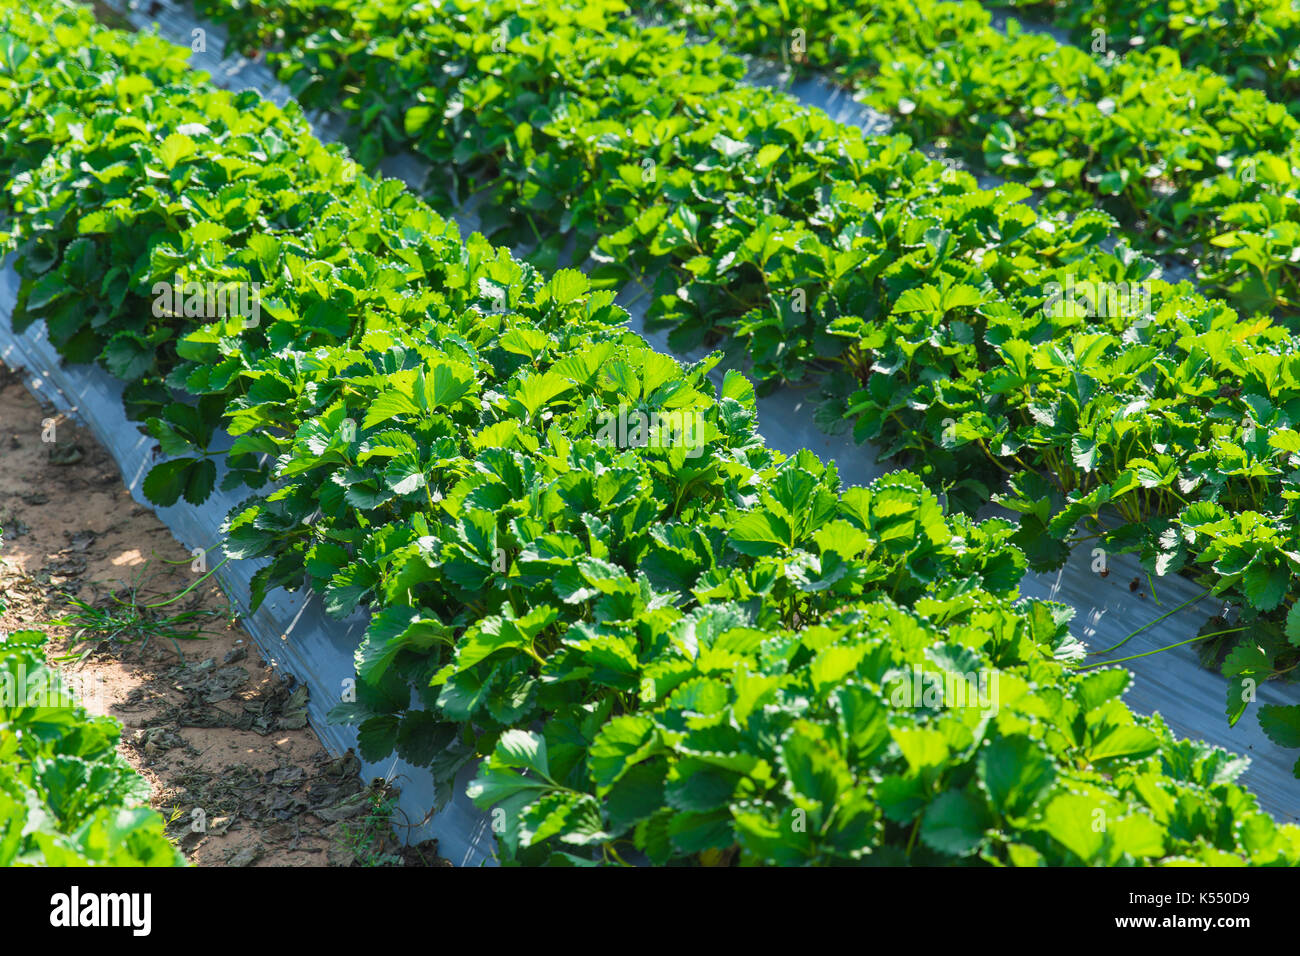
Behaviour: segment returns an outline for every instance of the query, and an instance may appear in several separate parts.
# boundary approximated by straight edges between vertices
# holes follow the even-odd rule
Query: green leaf
[[[1060,794],[1049,803],[1044,813],[1044,828],[1050,837],[1065,847],[1086,863],[1094,863],[1103,852],[1105,845],[1105,827],[1106,821],[1104,809],[1096,800],[1077,794]]]
[[[588,759],[593,780],[597,788],[597,795],[603,797],[628,770],[657,751],[661,745],[658,733],[653,722],[648,717],[623,715],[611,719],[601,730],[592,744]]]
[[[456,724],[439,720],[438,715],[428,711],[416,710],[402,715],[396,740],[396,751],[401,758],[417,766],[430,766],[456,739],[460,730]]]
[[[1130,673],[1122,668],[1108,668],[1087,673],[1076,685],[1075,697],[1085,713],[1091,712],[1111,700],[1120,697],[1131,681],[1132,677]]]
[[[399,415],[419,416],[421,410],[412,397],[396,390],[389,390],[375,397],[369,404],[362,425],[363,429],[368,430]]]
[[[153,503],[163,506],[173,506],[183,496],[190,504],[201,504],[209,497],[215,484],[216,468],[214,461],[204,459],[181,458],[168,461],[154,466],[146,477],[143,486],[144,495]]]
[[[1055,771],[1051,760],[1041,746],[1026,735],[995,739],[982,748],[978,760],[979,779],[988,793],[993,806],[1003,816],[1014,818],[1027,817],[1037,802],[1050,791],[1055,779]]]
[[[549,783],[533,779],[514,771],[491,765],[486,761],[481,764],[477,775],[466,787],[466,794],[480,807],[486,809],[514,796],[526,794],[525,799],[529,801],[552,787]]]
[[[1138,859],[1160,857],[1165,854],[1165,831],[1157,822],[1146,815],[1136,814],[1111,822],[1109,829],[1114,853],[1125,853]]]
[[[389,756],[396,749],[400,723],[399,716],[392,714],[385,714],[372,717],[363,722],[358,729],[358,742],[360,755],[367,761],[378,762]]]
[[[784,772],[795,795],[827,812],[835,805],[841,793],[850,789],[853,782],[851,773],[843,757],[832,748],[815,726],[802,727],[797,725],[795,731],[785,738],[779,755]]]
[[[1300,647],[1300,601],[1296,601],[1288,611],[1285,623],[1285,633],[1290,643]]]
[[[575,269],[558,269],[544,287],[544,293],[558,305],[565,305],[575,301],[587,293],[591,285],[590,281],[585,274]]]
[[[157,155],[162,161],[165,168],[169,171],[173,170],[179,163],[197,152],[197,147],[194,141],[190,137],[177,133],[173,133],[167,137],[158,148]]]
[[[774,144],[769,143],[761,147],[753,160],[753,164],[755,168],[761,170],[765,169],[774,163],[785,151],[784,147]]]
[[[417,137],[427,124],[437,115],[434,107],[426,104],[421,104],[408,109],[404,117],[403,128],[408,137]]]
[[[947,740],[939,731],[928,728],[891,728],[891,734],[914,772],[928,768],[941,766],[948,758],[950,750]]]
[[[1269,435],[1269,445],[1292,454],[1300,454],[1300,432],[1285,427]]]
[[[504,766],[531,770],[544,778],[549,778],[550,772],[545,738],[538,734],[515,729],[511,729],[504,732],[498,741],[495,752],[495,759]]]
[[[556,835],[564,843],[580,845],[600,844],[611,838],[603,829],[599,803],[590,794],[554,791],[544,795],[525,811],[521,829],[521,840],[526,845],[534,845]]]
[[[1259,720],[1261,727],[1269,739],[1280,746],[1291,748],[1300,747],[1300,705],[1262,705],[1259,709]]]
[[[424,374],[424,408],[429,411],[449,409],[469,392],[475,381],[473,369],[461,364],[445,361],[438,361],[425,368]]]
[[[1094,763],[1104,760],[1125,757],[1133,758],[1149,754],[1160,748],[1160,739],[1150,731],[1132,724],[1112,728],[1092,744],[1088,751],[1088,759]]]
[[[753,408],[756,400],[753,384],[741,373],[733,369],[729,369],[725,374],[723,384],[720,390],[720,397],[734,400],[748,408]]]
[[[1243,590],[1250,604],[1261,611],[1271,611],[1280,605],[1286,596],[1290,582],[1290,574],[1286,566],[1279,566],[1258,561],[1245,571],[1243,578]]]
[[[928,806],[922,818],[920,837],[927,845],[940,852],[955,856],[966,856],[974,852],[984,842],[987,829],[992,822],[980,801],[963,791],[946,791]]]
[[[794,532],[785,518],[771,511],[753,511],[741,515],[732,522],[730,529],[730,544],[737,551],[743,554],[754,556],[774,555],[793,546]]]

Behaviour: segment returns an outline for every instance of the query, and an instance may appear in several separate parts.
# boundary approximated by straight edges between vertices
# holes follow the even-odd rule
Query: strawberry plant
[[[1133,3],[1120,0],[1091,0],[1085,3],[1062,3],[1037,0],[1011,0],[1002,5],[1039,11],[1070,31],[1078,44],[1102,52],[1120,54],[1158,44],[1179,50],[1184,62],[1190,66],[1205,66],[1232,79],[1236,85],[1262,88],[1274,100],[1291,106],[1300,87],[1300,72],[1292,57],[1300,37],[1300,11],[1284,0],[1176,0],[1153,3]]]
[[[872,106],[893,114],[899,127],[926,139],[938,138],[959,155],[1039,190],[1048,207],[1078,210],[1101,205],[1142,236],[1147,250],[1176,256],[1197,267],[1200,281],[1247,312],[1261,310],[1291,317],[1297,299],[1297,271],[1291,255],[1297,236],[1296,127],[1283,96],[1275,101],[1187,60],[1185,46],[1145,46],[1121,58],[1100,58],[1042,34],[1026,33],[1011,19],[1003,32],[993,27],[987,10],[975,2],[893,3],[843,6],[812,0],[775,6],[736,0],[702,3],[675,0],[663,5],[669,15],[735,49],[777,57],[795,69],[828,69]],[[660,3],[633,4],[653,14]],[[1288,55],[1274,61],[1287,72]]]
[[[503,815],[502,857],[517,862],[1139,864],[1167,862],[1290,864],[1300,856],[1300,829],[1275,824],[1234,781],[1245,764],[1211,747],[1174,738],[1158,717],[1137,717],[1122,702],[1124,671],[1082,669],[1066,607],[1016,599],[1033,526],[947,513],[919,476],[897,471],[866,487],[844,487],[833,463],[772,452],[759,437],[753,385],[735,370],[713,384],[719,354],[685,367],[630,334],[603,276],[538,268],[457,229],[395,182],[376,181],[308,136],[301,115],[214,90],[190,75],[157,87],[129,113],[50,73],[49,54],[98,33],[75,7],[57,6],[58,29],[0,0],[0,35],[29,47],[7,67],[8,89],[48,85],[68,112],[67,133],[26,154],[2,204],[23,279],[20,319],[61,315],[64,354],[113,365],[121,331],[157,346],[126,351],[127,402],[177,466],[149,476],[157,496],[202,498],[220,463],[255,491],[227,520],[227,554],[262,561],[253,601],[275,587],[310,587],[336,616],[366,611],[370,622],[357,655],[358,693],[333,715],[356,725],[367,757],[396,753],[430,769],[446,797],[459,767],[483,757],[471,794]],[[1043,287],[997,290],[960,257],[943,269],[962,231],[904,218],[901,208],[871,227],[934,261],[876,273],[890,307],[836,316],[836,333],[860,350],[842,365],[870,372],[837,393],[869,410],[878,380],[900,371],[938,392],[990,375],[988,412],[1014,417],[1054,395],[1063,410],[1161,379],[1137,371],[1143,345],[1096,328],[1073,308],[1022,309]],[[1150,336],[1263,369],[1290,339],[1278,326],[1247,327],[1228,310],[1170,286]],[[1216,571],[1265,603],[1275,595],[1276,545],[1257,563],[1235,537],[1270,530],[1238,505],[1263,481],[1252,460],[1242,468],[1183,527],[1202,528]],[[990,206],[1050,256],[1086,256],[1099,269],[1152,268],[1123,249],[1103,255],[1088,242],[1105,217],[1046,226],[1011,199],[983,194],[950,202],[970,218],[965,235],[997,232]],[[263,282],[265,322],[152,312],[146,291],[163,275]],[[1122,502],[1121,513],[1187,491],[1170,474],[1164,434],[1106,455],[1161,491]],[[1001,471],[1036,435],[994,442],[971,415],[936,447]],[[697,162],[753,176],[758,156],[715,138],[683,145]],[[938,190],[966,184],[901,148],[887,160]],[[664,211],[662,242],[704,248],[698,215]],[[1104,384],[1082,381],[1094,360],[1130,348]],[[103,77],[137,75],[129,54],[97,62]],[[1097,490],[1083,481],[1046,492],[1045,517],[1063,496]],[[1243,402],[1274,427],[1282,404],[1262,405],[1251,388]],[[783,176],[791,210],[817,198]],[[119,280],[126,293],[94,311],[98,289]],[[209,447],[217,425],[235,437],[228,452]],[[1266,710],[1265,722],[1284,737],[1290,715]],[[745,253],[763,256],[779,230],[770,230]],[[1043,266],[1033,281],[1047,283],[1070,259]],[[924,408],[880,415],[885,429]],[[1096,435],[1097,462],[1115,442]],[[925,371],[944,360],[958,375]],[[985,258],[988,273],[1015,271]]]

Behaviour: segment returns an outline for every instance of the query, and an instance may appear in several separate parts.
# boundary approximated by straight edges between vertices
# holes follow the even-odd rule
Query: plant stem
[[[1212,592],[1213,588],[1207,588],[1204,592],[1191,598],[1157,618],[1141,626],[1129,634],[1115,645],[1099,651],[1091,652],[1090,656],[1110,653],[1124,644],[1134,637],[1171,616],[1181,609],[1201,600]]]
[[[1226,634],[1239,632],[1245,630],[1245,627],[1238,627],[1198,636],[1156,649],[1122,658],[1088,664],[1079,666],[1075,669],[1079,670],[1110,665],[1126,662],[1149,656],[1189,644]]]
[[[198,586],[205,580],[210,577],[231,559],[225,558],[217,565],[203,575],[189,586],[167,600],[159,603],[138,605],[142,608],[153,609],[167,606],[175,602]]]

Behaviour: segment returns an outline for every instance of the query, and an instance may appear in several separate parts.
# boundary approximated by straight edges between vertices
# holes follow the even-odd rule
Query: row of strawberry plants
[[[795,67],[833,68],[870,103],[895,115],[901,127],[928,139],[941,136],[965,156],[980,159],[993,171],[1043,190],[1049,204],[1076,210],[1100,204],[1145,234],[1153,250],[1181,254],[1196,264],[1202,285],[1229,297],[1239,308],[1291,314],[1300,280],[1291,252],[1300,241],[1300,202],[1294,177],[1297,121],[1255,90],[1240,91],[1209,69],[1184,70],[1178,52],[1161,46],[1115,63],[1096,61],[1086,52],[1019,29],[1013,21],[1005,34],[991,27],[989,14],[974,1],[872,4],[868,9],[830,7],[822,0],[787,3],[656,1],[631,5],[644,14],[669,10],[679,21],[736,49],[779,56]],[[420,4],[389,4],[370,9],[352,2],[322,4],[314,0],[271,0],[251,6],[241,0],[197,0],[196,8],[229,26],[232,46],[249,49],[269,40],[288,48],[299,87],[322,83],[316,101],[329,106],[358,91],[372,149],[397,136],[403,112],[380,99],[378,87],[332,83],[330,72],[366,73],[354,60],[370,36],[386,38],[377,52],[399,89],[415,92],[420,70],[405,42],[392,42],[396,33],[438,16]],[[608,16],[593,10],[582,25],[608,29]],[[490,36],[502,47],[510,29]],[[507,18],[499,14],[488,24],[493,30]]]
[[[0,634],[0,866],[182,866],[183,858],[165,836],[163,819],[148,806],[149,785],[116,750],[122,726],[113,718],[90,716],[60,672],[48,665],[44,651],[45,635],[32,629]],[[0,613],[4,612],[4,595],[0,592]]]
[[[480,166],[501,168],[486,210],[492,239],[515,243],[539,230],[555,236],[531,261],[543,264],[569,239],[603,260],[592,276],[601,285],[618,284],[634,271],[669,269],[651,318],[672,327],[677,347],[732,342],[746,348],[761,389],[832,371],[842,399],[870,376],[873,348],[863,322],[888,311],[907,294],[927,296],[931,284],[976,283],[987,286],[981,298],[1023,293],[1031,298],[1069,268],[1088,275],[1108,266],[1089,264],[1109,221],[1093,216],[1041,229],[1031,211],[1013,201],[1019,192],[973,193],[973,181],[907,150],[902,139],[857,144],[838,126],[761,91],[743,91],[720,120],[709,117],[715,86],[701,76],[709,62],[721,63],[725,74],[738,75],[741,65],[709,47],[698,55],[659,30],[664,47],[644,56],[632,46],[619,58],[606,38],[564,53],[555,68],[570,74],[582,63],[644,59],[637,73],[690,76],[701,95],[690,95],[690,111],[640,123],[637,132],[653,138],[649,150],[601,136],[645,104],[675,97],[671,84],[653,87],[627,82],[629,103],[582,135],[597,140],[596,168],[577,178],[572,146],[551,131],[527,134],[537,149],[514,148],[520,112],[493,113],[450,143],[438,142],[434,106],[412,108],[431,129],[429,149],[462,155],[438,181],[474,176]],[[938,449],[930,456],[935,482],[969,472],[970,460],[946,461]],[[144,338],[128,343],[119,333],[109,352],[146,363],[151,353]],[[56,320],[55,341],[83,334],[93,350],[104,346],[93,320],[67,330]],[[951,496],[972,508],[988,496],[984,485],[951,483]],[[305,97],[311,106],[330,101],[352,80],[341,76],[320,96]],[[496,21],[476,21],[447,40],[455,46]],[[549,92],[556,109],[573,101],[573,91],[563,86]],[[381,131],[361,146],[372,157],[386,152]],[[960,288],[950,298],[968,314],[978,303]],[[564,44],[573,35],[546,20],[539,26]],[[433,73],[454,73],[455,69],[418,51]],[[765,185],[778,192],[747,201],[743,194]],[[33,181],[28,205],[39,209],[41,187]],[[32,313],[50,316],[43,296],[37,297]],[[549,18],[578,13],[557,7],[542,12]],[[863,211],[875,212],[873,228],[862,230]],[[1151,265],[1137,262],[1130,276],[1145,276]],[[51,274],[46,282],[58,288],[70,277]],[[763,176],[754,177],[755,153],[762,157]],[[366,89],[393,89],[377,77]],[[401,98],[383,95],[399,113]],[[369,94],[358,110],[373,113]],[[509,15],[499,5],[490,15]]]
[[[667,0],[664,5],[648,2],[632,4],[645,12],[665,8],[680,21],[737,49],[781,57],[794,66],[831,69],[868,103],[893,115],[899,128],[941,143],[999,175],[1037,188],[1050,208],[1106,208],[1142,237],[1146,249],[1176,255],[1195,266],[1202,287],[1227,297],[1241,310],[1291,315],[1300,299],[1300,273],[1292,253],[1300,241],[1300,186],[1296,120],[1284,105],[1204,68],[1185,69],[1177,49],[1155,47],[1106,61],[1044,34],[1023,31],[1013,19],[1002,32],[991,25],[989,13],[977,3],[934,0],[841,5],[819,0],[796,0],[783,6],[738,0]]]
[[[1240,630],[1207,623],[1200,653],[1229,677],[1226,714],[1235,723],[1248,707],[1250,686],[1291,673],[1300,653],[1300,614],[1292,612],[1300,549],[1294,517],[1296,455],[1300,452],[1300,350],[1285,330],[1265,320],[1242,320],[1222,305],[1154,279],[1154,265],[1119,246],[1112,255],[1098,249],[1112,222],[1097,214],[1046,220],[1019,202],[1016,187],[980,192],[969,177],[924,160],[896,139],[867,140],[773,93],[738,86],[742,66],[713,46],[689,47],[663,30],[639,31],[622,5],[529,4],[274,6],[268,21],[285,41],[284,74],[308,106],[343,103],[360,127],[364,151],[377,156],[407,144],[435,163],[435,193],[458,180],[489,188],[495,238],[515,242],[536,232],[594,250],[596,279],[626,278],[628,266],[661,274],[654,316],[672,325],[677,345],[726,340],[745,348],[762,383],[818,376],[830,395],[818,416],[825,425],[849,418],[857,436],[912,464],[954,504],[972,509],[1005,484],[1000,500],[1023,515],[1017,541],[1037,568],[1058,567],[1080,526],[1110,552],[1138,552],[1153,575],[1184,571],[1246,609]],[[1143,302],[1110,309],[1105,291],[1119,288]],[[1300,742],[1292,729],[1269,724],[1270,737],[1289,746]]]
[[[1300,10],[1289,0],[1121,0],[998,0],[986,6],[1026,8],[1050,17],[1055,23],[1070,31],[1074,41],[1096,53],[1120,53],[1157,44],[1177,49],[1185,65],[1204,66],[1233,79],[1235,84],[1259,88],[1294,112],[1300,88],[1300,66],[1294,54],[1300,43]]]
[[[507,809],[503,848],[523,861],[593,862],[623,858],[628,846],[656,861],[835,862],[1135,863],[1161,861],[1292,863],[1300,853],[1300,830],[1276,826],[1233,781],[1242,764],[1204,745],[1175,741],[1157,718],[1134,717],[1118,699],[1129,679],[1121,670],[1077,674],[1063,609],[1037,601],[1010,605],[1024,563],[1005,523],[947,517],[916,478],[898,473],[867,489],[841,489],[836,471],[805,452],[787,460],[756,438],[752,389],[733,373],[713,398],[704,365],[683,369],[621,328],[622,314],[570,270],[550,278],[450,226],[394,183],[375,183],[327,149],[281,154],[274,143],[308,144],[301,118],[184,79],[163,87],[107,54],[87,16],[63,7],[35,17],[4,0],[0,13],[6,117],[24,124],[23,89],[55,89],[60,122],[38,165],[15,172],[49,194],[44,208],[6,198],[6,213],[29,235],[20,268],[40,249],[57,269],[70,257],[87,271],[67,295],[89,307],[115,269],[138,269],[97,325],[106,334],[148,312],[151,269],[182,269],[184,276],[261,277],[274,286],[267,325],[179,316],[150,326],[159,343],[151,373],[198,401],[164,409],[170,443],[220,403],[219,419],[240,437],[234,455],[274,454],[276,490],[239,508],[229,521],[229,554],[270,558],[261,587],[310,583],[339,615],[364,606],[373,616],[358,657],[359,695],[339,713],[359,723],[368,754],[397,750],[448,780],[457,763],[490,751],[473,791],[484,805]],[[601,432],[613,413],[679,413],[635,441],[612,442]],[[287,212],[320,181],[338,192],[305,226]],[[78,80],[70,52],[94,47],[96,85]],[[40,279],[24,279],[25,302]]]

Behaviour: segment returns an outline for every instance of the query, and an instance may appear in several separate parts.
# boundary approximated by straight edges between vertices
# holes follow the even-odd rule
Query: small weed
[[[67,599],[74,610],[63,617],[50,621],[48,625],[76,628],[71,638],[73,643],[90,642],[92,646],[83,651],[58,658],[60,662],[75,660],[84,661],[99,643],[106,641],[119,644],[139,644],[140,656],[153,638],[171,639],[179,657],[185,659],[178,642],[182,640],[202,640],[201,622],[223,616],[223,611],[206,608],[193,608],[168,613],[164,610],[191,592],[212,575],[220,566],[209,571],[192,584],[164,600],[149,602],[143,592],[152,575],[148,573],[150,562],[146,562],[138,578],[108,598],[93,604],[74,597]]]
[[[404,861],[400,854],[391,851],[394,844],[391,819],[395,808],[394,798],[395,792],[384,778],[376,778],[369,789],[365,813],[354,824],[344,823],[340,825],[338,840],[342,846],[350,852],[358,865],[366,867],[403,866]]]

